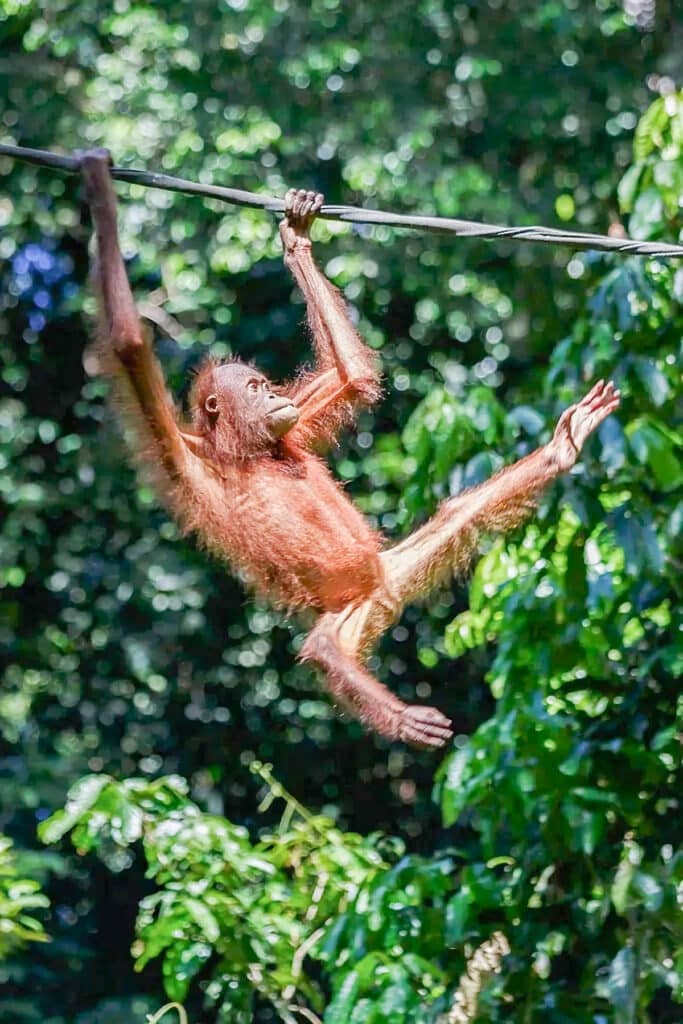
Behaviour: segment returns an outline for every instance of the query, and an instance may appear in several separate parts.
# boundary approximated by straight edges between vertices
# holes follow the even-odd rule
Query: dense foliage
[[[12,847],[12,843],[6,836],[0,835],[0,958],[5,958],[27,943],[38,941],[45,941],[47,937],[39,921],[34,915],[34,911],[49,906],[49,901],[40,891],[40,886],[36,880],[22,877]]]
[[[82,367],[92,303],[85,284],[88,228],[76,180],[0,159],[0,641],[8,651],[0,693],[2,827],[20,853],[0,844],[0,1015],[11,1024],[136,1024],[169,998],[185,1000],[191,1021],[300,1020],[299,1006],[331,1023],[434,1021],[449,1012],[468,956],[497,931],[512,949],[479,996],[479,1020],[526,1024],[546,1014],[554,1024],[673,1024],[682,1014],[680,827],[682,447],[680,405],[683,269],[673,263],[320,224],[317,252],[383,359],[386,401],[332,457],[367,514],[392,537],[408,529],[450,492],[476,482],[545,438],[558,413],[596,376],[614,376],[625,399],[570,477],[550,491],[533,523],[505,540],[491,539],[470,578],[406,614],[376,655],[376,669],[403,697],[437,702],[458,724],[454,747],[443,760],[376,741],[338,718],[292,655],[301,638],[178,535],[128,465],[101,386]],[[679,237],[683,184],[683,101],[671,81],[681,35],[674,4],[535,2],[394,5],[264,2],[65,4],[0,0],[0,140],[47,147],[107,144],[121,163],[281,194],[289,183],[321,188],[331,199],[510,223],[562,222],[668,241]],[[273,221],[263,213],[121,185],[122,235],[143,311],[159,326],[157,348],[177,392],[203,352],[240,352],[282,378],[308,353],[300,306],[281,264]]]

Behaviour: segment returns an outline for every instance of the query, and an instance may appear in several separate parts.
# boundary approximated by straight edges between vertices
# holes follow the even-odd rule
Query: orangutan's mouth
[[[299,418],[299,411],[297,407],[288,401],[280,407],[267,413],[268,426],[271,433],[278,438],[283,436],[288,431],[296,424]]]

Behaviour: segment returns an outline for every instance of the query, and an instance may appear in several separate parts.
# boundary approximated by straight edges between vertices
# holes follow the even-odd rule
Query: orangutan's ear
[[[218,400],[216,394],[209,394],[205,400],[204,405],[205,411],[212,416],[216,416],[219,410],[218,405]]]

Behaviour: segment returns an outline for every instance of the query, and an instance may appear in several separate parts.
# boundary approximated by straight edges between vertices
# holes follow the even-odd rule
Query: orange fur
[[[197,376],[191,392],[192,412],[191,426],[181,420],[176,410],[173,415],[179,431],[193,431],[194,452],[187,447],[182,464],[175,476],[166,471],[159,440],[143,414],[123,364],[107,345],[98,345],[99,370],[112,381],[113,401],[129,436],[131,448],[140,467],[185,534],[196,534],[202,546],[229,563],[255,591],[278,605],[293,610],[311,607],[320,610],[338,610],[350,601],[369,595],[378,585],[380,539],[332,477],[324,462],[308,448],[318,438],[311,424],[293,430],[272,449],[251,458],[240,458],[213,447],[205,434],[196,433],[205,426],[201,411],[203,401],[213,388],[212,373],[215,363],[207,363]],[[153,370],[158,404],[174,409],[148,340],[145,336],[145,372]],[[331,433],[330,423],[325,424],[326,433]]]
[[[372,529],[315,452],[353,421],[359,406],[375,403],[381,391],[374,357],[358,336],[339,294],[315,266],[306,237],[312,193],[295,192],[281,229],[287,262],[305,296],[316,355],[315,369],[276,389],[256,369],[236,361],[225,365],[209,359],[201,368],[191,389],[191,421],[183,421],[169,394],[147,332],[140,327],[118,243],[115,200],[105,153],[87,153],[82,164],[97,235],[99,265],[95,276],[100,291],[99,370],[111,380],[115,403],[124,420],[136,458],[183,531],[195,534],[203,546],[228,562],[258,594],[291,611],[310,608],[322,614],[302,647],[301,657],[320,667],[336,700],[385,737],[438,747],[452,735],[451,722],[435,708],[406,705],[363,668],[362,660],[376,639],[400,613],[405,604],[431,590],[453,572],[465,570],[483,530],[511,528],[527,516],[540,489],[567,467],[557,446],[544,447],[477,488],[444,502],[433,519],[402,542],[383,551],[382,535]]]
[[[194,459],[187,482],[182,482],[174,508],[185,532],[195,532],[205,547],[227,560],[259,594],[290,610],[312,607],[319,610],[339,610],[350,601],[369,595],[378,585],[380,540],[329,474],[327,467],[314,454],[282,445],[275,452],[239,463],[217,463]]]

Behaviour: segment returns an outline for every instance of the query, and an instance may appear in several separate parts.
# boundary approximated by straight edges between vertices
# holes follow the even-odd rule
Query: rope
[[[545,244],[663,258],[683,258],[683,245],[644,241],[538,226],[509,227],[453,218],[400,214],[351,206],[324,204],[318,216],[350,223],[377,224],[449,233],[462,237],[490,239],[500,238]],[[115,179],[139,185],[207,197],[235,205],[259,208],[275,213],[284,213],[284,201],[279,198],[221,186],[202,184],[162,174],[113,166],[110,175]],[[0,144],[0,155],[72,173],[79,173],[78,158],[47,151]]]

